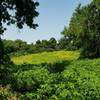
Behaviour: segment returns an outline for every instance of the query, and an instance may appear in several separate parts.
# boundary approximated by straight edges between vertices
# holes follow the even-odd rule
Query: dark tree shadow
[[[61,73],[63,70],[64,72],[64,70],[66,67],[67,66],[70,64],[70,61],[65,60],[63,61],[59,61],[52,64],[48,63],[50,64],[45,63],[41,64],[41,65],[46,67],[50,73],[59,73],[57,72]]]

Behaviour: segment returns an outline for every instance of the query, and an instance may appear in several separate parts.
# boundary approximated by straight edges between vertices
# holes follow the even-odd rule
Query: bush
[[[56,62],[52,64],[46,64],[47,67],[46,67],[50,73],[61,73],[63,70],[64,72],[65,66],[69,65],[70,61],[58,61],[60,62]]]
[[[13,93],[11,92],[9,86],[4,87],[0,86],[0,100],[16,100],[17,98],[17,96]]]
[[[48,64],[44,63],[36,66],[37,65],[29,65],[25,64],[21,66],[21,64],[17,70],[16,72],[15,70],[14,77],[15,79],[13,84],[12,87],[15,90],[19,93],[21,93],[21,95],[19,97],[20,100],[50,100],[48,99],[53,100],[95,100],[93,99],[99,100],[100,98],[100,63],[100,59],[91,60],[85,59],[87,60],[79,60],[73,61],[69,63],[65,61],[59,62],[57,62],[53,64]]]
[[[12,84],[12,88],[17,91],[22,92],[34,90],[35,92],[40,86],[40,84],[43,84],[47,78],[48,76],[48,72],[45,68],[39,67],[35,68],[31,69],[33,70],[21,71],[16,72],[18,73],[14,73],[14,81],[13,79],[14,83]]]

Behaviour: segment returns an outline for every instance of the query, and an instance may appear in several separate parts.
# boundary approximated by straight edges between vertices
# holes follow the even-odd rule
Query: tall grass
[[[67,51],[55,51],[53,52],[45,52],[36,54],[32,54],[18,57],[13,57],[12,60],[15,64],[24,64],[22,63],[34,64],[49,63],[53,63],[58,61],[67,60],[75,60],[79,58],[79,52]]]

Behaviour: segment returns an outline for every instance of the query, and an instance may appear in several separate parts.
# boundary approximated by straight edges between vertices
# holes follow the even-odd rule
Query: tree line
[[[68,50],[79,50],[80,52],[80,57],[83,58],[95,58],[100,57],[100,9],[99,4],[100,4],[98,0],[97,1],[93,1],[89,4],[85,6],[81,6],[81,4],[78,5],[73,14],[70,21],[69,26],[65,26],[62,32],[60,33],[64,36],[59,40],[58,41],[54,38],[49,39],[51,40],[41,40],[43,41],[37,40],[35,44],[28,44],[25,42],[21,40],[11,41],[4,40],[3,39],[7,54],[8,53],[24,54],[31,53],[36,53],[44,51],[48,51],[61,50],[63,49]]]
[[[21,40],[17,40],[13,41],[9,40],[3,40],[3,44],[0,37],[0,57],[4,54],[5,56],[4,52],[9,53],[24,54],[29,53],[33,53],[45,51],[62,50],[60,49],[73,50],[80,50],[81,57],[84,58],[91,58],[100,57],[100,1],[98,0],[93,0],[91,3],[85,6],[81,6],[81,4],[78,5],[73,14],[70,21],[69,26],[65,26],[62,32],[60,33],[64,36],[58,41],[54,38],[52,38],[49,40],[41,40],[43,41],[37,40],[35,44],[28,44],[25,42]],[[24,6],[26,2],[21,1],[18,1],[14,0],[17,2],[11,1],[5,1],[1,0],[2,8],[1,10],[2,14],[0,21],[1,22],[0,29],[0,34],[2,34],[5,30],[2,23],[6,23],[7,25],[16,24],[19,29],[23,28],[23,26],[25,23],[31,28],[36,28],[37,24],[34,24],[34,22],[33,17],[34,19],[37,15],[38,17],[38,12],[36,10],[36,6],[38,6],[38,3],[36,2],[27,2],[28,3],[27,6],[24,7]],[[16,10],[16,12],[15,16],[11,15],[10,14],[7,10],[7,6],[9,10]],[[34,6],[34,8],[29,8],[32,9],[34,13],[34,15],[32,15],[31,9],[29,12],[27,8],[30,5]],[[19,3],[23,3],[23,7],[20,7]],[[5,46],[5,52],[3,49]],[[25,10],[24,12],[22,11]],[[28,0],[30,1],[32,0]],[[8,2],[8,6],[7,4]],[[16,5],[16,9],[15,7]],[[18,10],[17,8],[18,6]],[[20,10],[21,9],[23,10]]]
[[[48,51],[46,52],[51,51],[56,51],[64,49],[67,50],[71,50],[76,49],[71,47],[72,46],[67,45],[68,43],[67,38],[63,38],[63,37],[59,40],[58,41],[53,37],[48,40],[38,40],[34,43],[29,44],[25,41],[19,39],[12,41],[14,40],[8,40],[4,39],[2,40],[4,45],[4,50],[8,55],[12,55],[16,56],[28,54],[35,53],[43,52],[44,51]]]

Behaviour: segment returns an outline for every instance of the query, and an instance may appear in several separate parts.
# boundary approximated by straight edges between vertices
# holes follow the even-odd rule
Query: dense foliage
[[[39,4],[39,3],[32,0],[0,0],[0,33],[1,35],[4,31],[5,30],[3,22],[4,23],[6,23],[8,25],[12,24],[16,24],[18,28],[23,28],[23,25],[26,24],[31,28],[35,28],[37,25],[38,24],[34,24],[34,18],[38,16],[38,11],[37,13],[36,8]],[[13,10],[13,14],[12,12]]]
[[[30,45],[23,41],[19,40],[14,41],[10,41],[4,40],[5,45],[6,49],[6,52],[13,54],[22,55],[22,54],[35,53],[45,51],[51,51],[64,49],[69,50],[79,50],[81,51],[81,55],[79,55],[83,58],[91,58],[100,57],[100,24],[100,9],[98,5],[100,4],[98,0],[96,1],[94,0],[94,2],[92,2],[89,4],[85,6],[81,6],[81,4],[80,3],[73,14],[68,27],[65,27],[63,31],[60,33],[64,36],[59,40],[58,41],[54,38],[49,39],[51,40],[41,40],[43,41],[37,40],[35,44],[30,44]],[[16,45],[13,45],[14,44]]]
[[[81,100],[95,100],[93,99],[99,100],[100,98],[100,63],[100,59],[89,60],[87,59],[85,60],[79,60],[67,61],[69,60],[63,61],[63,59],[61,63],[61,61],[50,63],[47,64],[46,62],[41,64],[29,64],[15,65],[12,70],[13,80],[12,79],[11,89],[5,90],[6,89],[1,90],[1,92],[2,93],[2,91],[9,91],[11,92],[6,92],[6,94],[4,94],[5,92],[3,94],[1,94],[2,98],[3,96],[9,98],[7,97],[12,97],[19,98],[19,100],[34,100],[32,99],[39,100],[49,100],[47,99],[54,100]]]
[[[4,48],[4,45],[2,41],[1,36],[2,36],[4,32],[7,28],[6,26],[9,25],[13,24],[17,26],[20,29],[22,29],[25,24],[31,28],[35,29],[38,25],[34,23],[34,18],[38,16],[39,13],[36,11],[36,7],[40,4],[38,2],[31,0],[0,0],[0,85],[2,82],[4,86],[5,82],[6,84],[9,83],[5,81],[9,80],[8,76],[9,78],[11,74],[10,73],[10,69],[11,71],[10,67],[12,63],[10,60],[10,58]]]
[[[90,4],[86,6],[81,6],[81,4],[76,8],[75,12],[74,12],[70,22],[69,27],[65,27],[62,33],[63,35],[69,39],[69,44],[72,44],[72,46],[75,46],[77,50],[78,49],[81,48],[81,57],[85,57],[90,58],[100,57],[100,10],[98,6],[99,5],[100,7],[100,4],[98,0],[97,1],[93,0],[95,1]]]
[[[37,39],[36,43],[34,43],[28,44],[27,42],[20,40],[19,39],[14,41],[12,40],[5,40],[4,38],[3,42],[5,51],[8,55],[20,56],[21,55],[30,54],[37,53],[45,51],[50,52],[48,51],[52,51],[65,50],[63,49],[68,50],[74,50],[72,49],[67,44],[67,39],[65,38],[63,38],[58,41],[54,38],[53,37],[48,40],[40,40],[42,41],[38,40]]]
[[[75,12],[74,12],[70,22],[69,27],[65,27],[61,34],[65,35],[58,41],[57,42],[55,38],[51,38],[50,40],[37,40],[35,44],[28,44],[24,41],[20,40],[10,41],[12,40],[3,40],[3,43],[0,37],[0,99],[1,100],[100,100],[100,58],[96,59],[88,60],[90,59],[78,60],[79,56],[84,57],[91,58],[95,58],[100,57],[100,1],[98,0],[94,0],[88,5],[83,7],[80,5],[76,8]],[[38,12],[36,11],[36,7],[39,3],[32,1],[34,0],[1,0],[0,3],[0,36],[4,32],[5,28],[3,27],[4,23],[8,24],[8,25],[12,24],[16,24],[18,28],[23,28],[23,25],[26,24],[31,28],[35,28],[38,24],[34,24],[34,20],[33,18],[37,16]],[[78,50],[76,51],[54,51],[56,50],[62,50],[60,49],[73,50]],[[16,13],[15,14],[14,16],[10,15],[9,11],[13,11],[12,10]],[[9,55],[12,57],[12,61],[10,60]],[[31,53],[35,53],[37,54],[29,54]],[[54,52],[47,52],[48,51],[52,51]],[[80,49],[81,53],[79,51]]]
[[[4,47],[5,51],[8,55],[12,55],[16,56],[21,55],[36,53],[46,51],[52,51],[56,50],[57,42],[55,38],[51,38],[48,40],[41,40],[43,41],[37,40],[35,44],[31,43],[32,44],[27,44],[27,42],[20,40],[14,40],[16,41],[8,40],[3,40]]]

